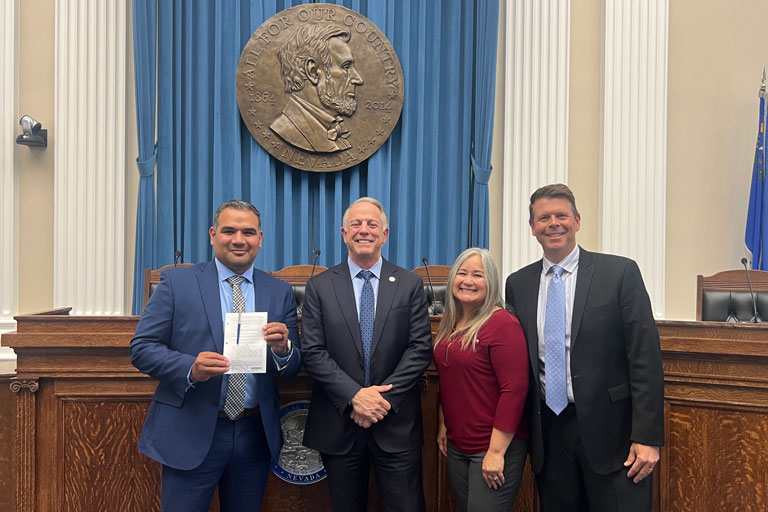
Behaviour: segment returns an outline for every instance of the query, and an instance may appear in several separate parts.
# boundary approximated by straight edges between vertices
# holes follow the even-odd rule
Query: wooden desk
[[[147,409],[156,385],[155,381],[138,372],[130,363],[128,347],[139,317],[80,317],[68,315],[69,308],[44,314],[16,317],[18,331],[2,335],[3,345],[12,347],[17,353],[17,376],[10,384],[15,410],[12,467],[15,510],[57,511],[106,510],[160,510],[160,465],[140,454],[137,444]],[[436,372],[431,368],[427,373],[422,405],[425,419],[425,441],[423,455],[425,492],[429,510],[455,510],[443,458],[438,457],[436,443],[438,384]],[[291,485],[270,474],[263,511],[330,510],[326,481],[306,486]],[[295,377],[280,379],[281,403],[310,399],[312,378],[303,373]],[[533,497],[533,481],[529,476],[526,493],[522,491],[518,511],[530,510]],[[371,510],[377,510],[375,486],[372,486]],[[433,319],[434,332],[440,319]],[[219,510],[216,503],[210,510]]]
[[[732,324],[713,322],[689,322],[659,321],[665,379],[665,416],[666,446],[662,449],[659,510],[677,512],[768,511],[768,324]]]
[[[136,445],[156,382],[138,372],[129,362],[128,348],[138,317],[70,317],[65,309],[54,314],[17,316],[17,332],[2,335],[3,344],[16,350],[18,371],[10,386],[15,413],[12,450],[13,500],[18,511],[111,510],[159,511],[160,466],[139,453]],[[667,440],[656,474],[656,511],[768,511],[768,326],[756,325],[659,321],[665,376],[665,411]],[[429,369],[422,403],[425,424],[424,479],[428,511],[455,511],[444,461],[437,453],[435,441],[437,418],[437,374]],[[328,510],[325,482],[306,486],[290,485],[271,475],[263,511]],[[311,380],[306,374],[280,380],[281,400],[285,403],[310,397]],[[532,475],[527,471],[514,511],[534,511]]]

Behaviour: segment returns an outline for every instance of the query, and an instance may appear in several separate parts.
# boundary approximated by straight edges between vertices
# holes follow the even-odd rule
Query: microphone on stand
[[[756,297],[752,287],[749,272],[747,265],[748,261],[746,258],[742,258],[741,262],[745,269],[748,284],[752,300],[754,317],[751,320],[752,323],[762,323],[763,321],[758,314],[757,310]]]
[[[310,278],[312,278],[314,274],[316,266],[317,261],[321,253],[322,252],[318,249],[314,251],[313,256],[311,273]]]
[[[180,260],[182,256],[182,252],[180,251],[175,251],[174,256],[174,266],[178,265],[179,261]]]
[[[422,257],[422,262],[425,269],[428,282],[431,292],[432,296],[432,300],[430,302],[431,308],[432,306],[433,315],[438,315],[435,303],[436,299],[431,279],[428,268],[428,261],[426,257]]]

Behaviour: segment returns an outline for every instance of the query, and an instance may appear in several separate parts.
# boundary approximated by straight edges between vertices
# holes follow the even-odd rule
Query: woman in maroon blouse
[[[448,459],[449,474],[461,511],[508,511],[512,509],[521,480],[527,449],[528,430],[523,414],[529,379],[526,340],[518,319],[504,309],[498,271],[489,252],[479,248],[470,248],[461,253],[453,265],[449,276],[444,315],[437,332],[434,356],[440,383],[439,427],[437,441],[440,450]]]

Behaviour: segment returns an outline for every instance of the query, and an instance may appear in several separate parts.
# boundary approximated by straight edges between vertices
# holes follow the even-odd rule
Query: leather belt
[[[239,420],[259,413],[260,411],[259,407],[258,407],[248,409],[248,408],[244,409],[239,415],[231,420],[234,421]],[[218,418],[225,418],[229,419],[228,415],[224,411],[220,410],[217,415]]]

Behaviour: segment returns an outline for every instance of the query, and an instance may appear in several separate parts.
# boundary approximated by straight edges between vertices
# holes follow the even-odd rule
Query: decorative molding
[[[668,0],[649,0],[642,2],[627,2],[623,0],[604,0],[604,59],[600,199],[600,226],[599,245],[601,251],[627,256],[636,260],[643,274],[656,317],[663,318],[665,311],[665,250],[667,101]]]
[[[120,315],[125,313],[124,273],[125,265],[125,128],[126,106],[126,59],[129,33],[127,29],[129,0],[86,0],[82,1],[56,0],[55,29],[55,97],[56,127],[54,196],[55,200],[54,281],[54,307],[72,306],[72,314],[103,315]]]
[[[10,388],[12,392],[16,393],[20,393],[22,391],[26,391],[32,393],[36,393],[39,388],[39,384],[37,380],[18,380],[14,379],[10,384]]]
[[[568,174],[568,160],[570,0],[513,0],[506,5],[506,22],[504,26],[505,50],[504,133],[502,155],[503,168],[502,215],[502,275],[506,275],[541,257],[541,248],[531,235],[528,225],[528,205],[531,192],[542,185],[557,182],[567,183]]]
[[[16,363],[16,355],[12,348],[0,346],[0,375],[7,375],[15,373]],[[16,328],[16,321],[11,317],[0,316],[0,336],[4,333],[14,331]]]
[[[16,411],[14,426],[14,439],[12,457],[12,472],[15,484],[14,494],[15,510],[36,510],[35,501],[36,488],[35,483],[36,470],[35,461],[36,417],[36,393],[40,384],[35,380],[19,380],[13,379],[10,384],[11,391],[15,393]]]
[[[17,103],[18,77],[18,27],[19,5],[18,0],[7,0],[0,3],[0,76],[4,77],[0,81],[0,319],[17,314],[18,288],[18,167],[15,161],[16,144],[15,140],[18,133],[18,107]]]

